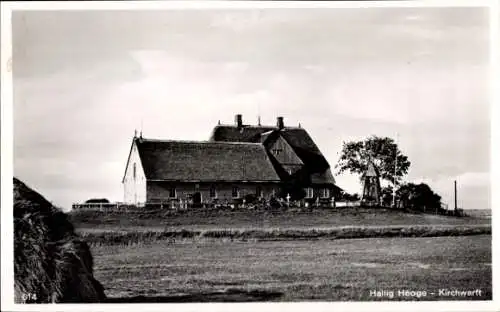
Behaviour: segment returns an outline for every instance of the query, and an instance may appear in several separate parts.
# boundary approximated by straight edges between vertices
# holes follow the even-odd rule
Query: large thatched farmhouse
[[[331,201],[340,190],[336,185],[329,164],[305,129],[298,127],[285,127],[283,117],[278,117],[276,126],[244,125],[241,115],[236,115],[234,125],[216,125],[208,141],[177,141],[150,139],[134,136],[122,182],[124,187],[124,201],[128,204],[142,205],[152,203],[188,202],[194,205],[207,205],[217,203],[230,203],[239,202],[250,196],[259,199],[267,199],[273,196],[284,198],[300,199],[320,201]]]

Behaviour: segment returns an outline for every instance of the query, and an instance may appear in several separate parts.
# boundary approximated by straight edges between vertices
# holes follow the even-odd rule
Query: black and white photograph
[[[341,5],[269,2],[178,2],[129,5],[125,2],[104,5],[78,2],[58,9],[49,6],[2,4],[2,11],[8,8],[10,46],[2,44],[2,92],[2,295],[2,309],[17,310],[42,304],[92,304],[109,305],[143,304],[214,303],[324,303],[357,302],[377,304],[411,302],[418,306],[427,302],[477,302],[482,312],[491,309],[493,301],[492,200],[492,28],[492,7],[487,4],[427,6],[421,3],[382,5],[345,2]],[[12,103],[3,100],[8,91]]]

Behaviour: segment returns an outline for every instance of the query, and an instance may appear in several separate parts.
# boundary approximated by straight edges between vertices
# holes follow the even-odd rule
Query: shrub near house
[[[93,199],[86,200],[85,203],[88,204],[99,204],[103,203],[106,204],[111,202],[108,199],[104,198],[91,198]]]

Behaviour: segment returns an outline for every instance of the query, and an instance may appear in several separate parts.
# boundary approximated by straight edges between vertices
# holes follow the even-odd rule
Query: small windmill
[[[366,206],[380,206],[381,190],[380,181],[380,177],[378,169],[370,158],[368,161],[367,169],[363,175],[362,178],[363,189],[361,201],[361,205]]]

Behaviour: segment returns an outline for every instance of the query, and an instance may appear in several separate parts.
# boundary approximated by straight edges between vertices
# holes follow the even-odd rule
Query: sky
[[[74,203],[97,197],[123,201],[122,179],[134,131],[142,129],[144,137],[162,139],[207,140],[217,122],[234,123],[234,114],[242,114],[244,124],[256,124],[259,114],[263,124],[275,125],[277,116],[284,116],[285,125],[296,126],[300,123],[310,134],[333,168],[337,163],[343,142],[362,139],[374,135],[397,138],[401,150],[412,161],[406,182],[426,182],[452,207],[453,181],[458,180],[458,206],[467,209],[490,208],[490,127],[488,10],[481,8],[325,8],[317,9],[217,9],[146,11],[31,11],[13,12],[14,151],[14,175],[66,210]],[[358,176],[343,174],[336,177],[337,184],[349,192],[361,192]]]

